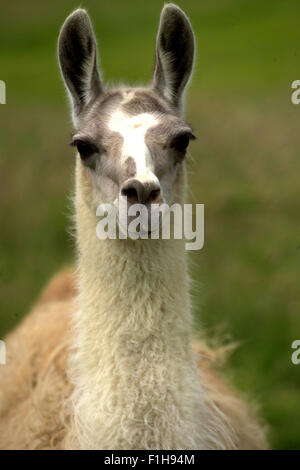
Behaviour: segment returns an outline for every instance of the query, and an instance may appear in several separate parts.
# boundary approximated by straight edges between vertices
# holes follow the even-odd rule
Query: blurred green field
[[[187,116],[198,138],[191,146],[192,159],[189,163],[190,201],[205,204],[205,248],[191,256],[191,271],[196,281],[193,296],[198,327],[210,333],[240,344],[228,363],[234,384],[260,402],[262,414],[270,426],[270,440],[273,448],[300,449],[300,367],[291,363],[291,342],[300,338],[300,201],[299,197],[300,151],[300,107],[290,104],[291,82],[300,78],[299,1],[213,0],[209,2],[190,0],[178,2],[190,17],[197,37],[197,61],[193,80],[187,95]],[[46,2],[14,0],[6,3],[0,1],[0,78],[7,84],[7,105],[0,105],[0,193],[1,215],[0,248],[0,338],[27,312],[51,274],[65,264],[73,262],[73,244],[67,230],[71,208],[74,154],[68,146],[71,128],[67,102],[56,63],[56,40],[59,29],[66,15],[79,4],[70,0]],[[135,0],[104,2],[89,0],[81,4],[90,11],[97,34],[103,75],[108,82],[138,84],[151,79],[156,31],[162,1],[140,2]]]

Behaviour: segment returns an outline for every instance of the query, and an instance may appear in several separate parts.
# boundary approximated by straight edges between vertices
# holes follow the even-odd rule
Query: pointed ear
[[[162,10],[156,44],[156,61],[153,82],[153,87],[165,97],[173,102],[176,106],[180,106],[184,89],[191,75],[194,59],[194,36],[191,25],[187,17],[180,8],[173,4],[167,4]]]
[[[58,56],[61,72],[68,92],[71,100],[73,112],[73,119],[75,120],[85,105],[93,101],[102,92],[102,88],[100,76],[98,69],[97,46],[95,37],[90,19],[85,10],[81,9],[77,9],[67,18],[62,27],[59,35],[58,44]]]

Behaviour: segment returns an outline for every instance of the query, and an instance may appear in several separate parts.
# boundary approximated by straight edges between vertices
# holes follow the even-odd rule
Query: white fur
[[[79,270],[80,309],[75,318],[77,336],[70,374],[75,387],[71,402],[73,421],[68,439],[70,447],[89,449],[205,449],[234,447],[234,436],[222,413],[212,402],[208,404],[200,384],[196,365],[191,348],[192,320],[188,291],[189,285],[184,244],[183,240],[98,240],[95,230],[97,219],[88,209],[84,201],[80,184],[80,163],[77,170],[76,213],[78,242],[80,255]]]
[[[156,125],[158,122],[157,118],[152,114],[148,113],[144,113],[133,116],[129,116],[125,113],[119,110],[112,115],[108,125],[111,130],[120,134],[123,138],[123,142],[121,162],[126,160],[129,156],[133,158],[135,162],[137,171],[136,178],[143,182],[154,182],[159,184],[159,180],[154,173],[154,164],[149,150],[145,142],[145,136],[148,129]],[[123,102],[126,102],[130,97],[130,93],[129,96],[125,96]]]

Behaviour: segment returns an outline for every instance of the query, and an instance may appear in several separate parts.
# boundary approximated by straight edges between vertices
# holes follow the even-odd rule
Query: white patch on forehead
[[[134,97],[134,91],[130,90],[128,91],[124,91],[123,94],[123,99],[121,103],[122,105],[127,103],[133,99]]]
[[[123,138],[122,159],[126,159],[129,156],[133,158],[136,164],[137,174],[140,178],[147,178],[147,175],[152,174],[152,179],[155,178],[153,173],[154,167],[150,152],[145,143],[145,135],[148,129],[156,125],[158,122],[157,118],[153,115],[149,113],[142,113],[138,115],[130,116],[122,111],[118,111],[112,115],[110,120],[108,126],[112,131],[120,133]]]

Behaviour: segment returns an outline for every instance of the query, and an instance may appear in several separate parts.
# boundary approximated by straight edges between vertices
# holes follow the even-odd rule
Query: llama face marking
[[[189,139],[193,137],[191,130],[182,119],[184,91],[192,72],[194,53],[194,37],[189,20],[178,7],[166,6],[166,14],[162,15],[156,40],[154,72],[150,86],[146,88],[124,88],[108,91],[102,81],[98,66],[98,57],[97,44],[90,19],[86,12],[81,9],[77,10],[67,18],[60,32],[58,43],[58,55],[61,72],[71,101],[73,122],[76,129],[72,144],[77,147],[79,154],[77,170],[83,197],[94,213],[100,203],[114,203],[117,207],[124,196],[132,203],[137,202],[148,206],[159,201],[170,204],[182,201],[184,192],[184,158]]]
[[[135,163],[135,177],[143,183],[155,183],[159,185],[158,179],[154,173],[155,169],[153,160],[149,149],[145,141],[145,136],[148,130],[158,124],[158,119],[153,115],[146,113],[139,114],[135,116],[130,116],[122,111],[117,111],[111,118],[108,125],[109,129],[121,135],[123,139],[123,143],[120,158],[121,167],[128,160]]]
[[[94,212],[100,203],[112,203],[118,208],[126,195],[128,204],[139,203],[149,206],[153,203],[166,203],[170,204],[181,200],[178,190],[184,168],[184,155],[189,139],[193,137],[191,129],[177,114],[152,91],[137,89],[111,91],[92,106],[90,110],[83,116],[78,126],[78,131],[73,138],[73,143],[77,146],[81,159],[80,166],[83,177],[83,183],[88,188],[85,192],[89,198],[88,203]]]

